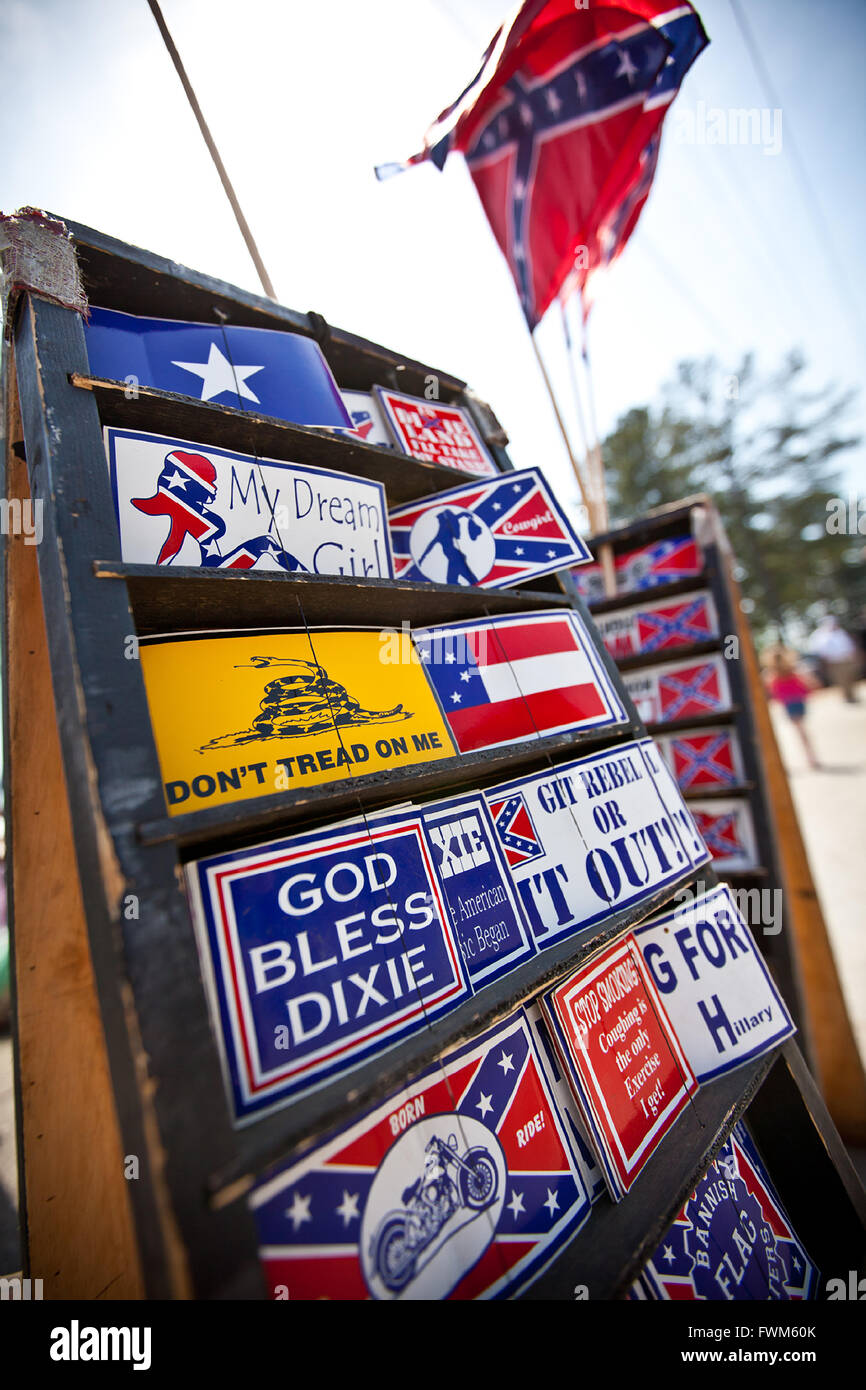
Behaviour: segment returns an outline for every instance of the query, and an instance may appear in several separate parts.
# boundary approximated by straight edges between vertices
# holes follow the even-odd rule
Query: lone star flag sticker
[[[95,376],[194,397],[203,403],[242,409],[255,408],[256,413],[294,423],[345,429],[353,423],[319,345],[311,339],[289,331],[144,318],[94,307],[85,332],[90,371]]]

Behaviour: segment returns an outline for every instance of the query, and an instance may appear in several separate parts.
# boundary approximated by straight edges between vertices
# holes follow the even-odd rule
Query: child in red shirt
[[[799,674],[796,668],[796,658],[779,647],[770,653],[765,678],[769,695],[783,704],[789,717],[797,730],[804,747],[810,767],[814,770],[820,768],[805,727],[806,701],[809,695],[817,687],[817,682],[811,677]]]

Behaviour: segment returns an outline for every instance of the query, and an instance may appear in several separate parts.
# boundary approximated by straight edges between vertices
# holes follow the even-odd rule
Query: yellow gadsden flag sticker
[[[379,629],[359,629],[298,631],[270,629],[236,635],[195,634],[141,639],[140,654],[153,727],[170,814],[177,815],[216,805],[454,756],[454,746],[424,670],[417,660],[394,661]]]

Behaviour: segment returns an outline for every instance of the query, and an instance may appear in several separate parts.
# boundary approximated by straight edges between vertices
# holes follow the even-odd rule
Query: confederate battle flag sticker
[[[569,1129],[559,1112],[522,1010],[433,1067],[295,1164],[278,1170],[258,1185],[250,1199],[259,1231],[260,1254],[272,1295],[275,1299],[420,1300],[499,1298],[514,1295],[540,1273],[589,1215],[590,1199]]]
[[[397,578],[500,589],[591,559],[589,550],[575,533],[537,468],[513,472],[489,482],[455,488],[390,511],[389,522]]]

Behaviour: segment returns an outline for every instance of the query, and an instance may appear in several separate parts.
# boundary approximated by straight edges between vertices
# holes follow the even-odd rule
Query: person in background
[[[860,660],[857,646],[833,615],[827,615],[819,623],[809,642],[809,650],[820,658],[824,664],[831,684],[838,685],[847,703],[854,703],[858,701],[854,688],[860,672]]]
[[[796,654],[779,647],[768,652],[764,675],[768,694],[783,705],[801,740],[810,766],[814,770],[820,770],[820,764],[817,759],[805,726],[806,701],[810,693],[818,687],[819,683],[810,673],[798,671],[798,659]]]

